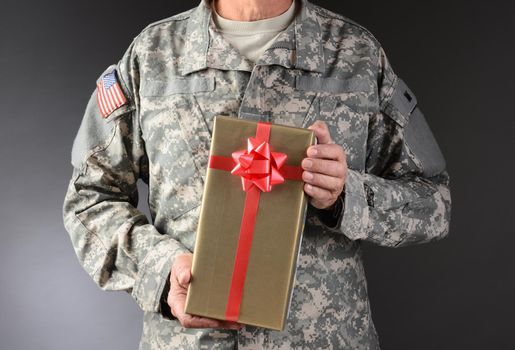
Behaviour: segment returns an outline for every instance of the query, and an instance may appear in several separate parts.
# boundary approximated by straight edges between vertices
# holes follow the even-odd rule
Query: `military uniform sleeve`
[[[130,292],[143,311],[163,312],[160,303],[175,256],[188,251],[180,242],[157,230],[137,208],[138,199],[137,180],[141,178],[148,183],[148,161],[139,123],[138,66],[133,41],[119,62],[108,67],[97,82],[109,73],[113,74],[127,100],[112,111],[98,100],[97,89],[93,92],[87,106],[72,148],[72,159],[73,171],[63,205],[63,220],[77,256],[84,269],[103,290],[116,290]]]
[[[353,240],[367,240],[382,246],[397,247],[437,240],[447,236],[449,229],[451,204],[450,181],[444,158],[419,106],[416,97],[403,80],[394,73],[382,47],[379,51],[378,78],[379,112],[371,118],[369,126],[366,167],[364,173],[349,168],[343,195],[344,201],[342,213],[333,229],[342,233]]]

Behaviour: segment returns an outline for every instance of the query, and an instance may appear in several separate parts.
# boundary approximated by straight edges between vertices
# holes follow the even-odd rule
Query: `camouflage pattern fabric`
[[[413,94],[402,80],[394,73],[382,47],[370,32],[347,18],[304,0],[299,0],[295,19],[255,64],[243,57],[213,28],[209,0],[202,0],[196,8],[151,24],[136,36],[119,62],[108,67],[103,74],[115,70],[129,102],[102,119],[94,94],[88,104],[72,148],[73,172],[63,205],[63,219],[80,263],[101,289],[129,292],[145,313],[140,349],[379,349],[378,336],[372,321],[362,257],[361,241],[370,241],[382,246],[396,247],[439,240],[448,234],[451,202],[448,175],[443,157]],[[334,141],[346,150],[349,169],[344,194],[344,208],[335,225],[324,223],[313,208],[309,207],[287,327],[281,332],[246,326],[239,331],[208,329],[184,329],[176,320],[165,315],[160,305],[174,257],[181,253],[193,250],[210,144],[214,115],[224,115],[307,128],[316,120],[326,121]],[[139,177],[148,185],[152,223],[137,209],[138,195],[136,183]]]

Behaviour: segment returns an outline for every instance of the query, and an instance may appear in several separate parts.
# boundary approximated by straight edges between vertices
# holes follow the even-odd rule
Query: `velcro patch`
[[[398,78],[398,81],[394,93],[392,97],[392,103],[399,111],[404,117],[408,118],[413,111],[417,105],[417,99],[413,93],[402,79]]]

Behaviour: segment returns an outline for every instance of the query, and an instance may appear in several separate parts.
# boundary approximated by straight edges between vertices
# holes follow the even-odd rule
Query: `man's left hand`
[[[319,143],[309,147],[307,151],[307,158],[303,158],[302,165],[303,170],[302,178],[305,183],[304,190],[310,198],[310,204],[316,208],[321,209],[328,209],[333,206],[344,188],[347,172],[347,168],[346,155],[344,149],[339,145],[335,144],[330,135],[327,125],[322,121],[317,121],[307,128],[314,131]]]

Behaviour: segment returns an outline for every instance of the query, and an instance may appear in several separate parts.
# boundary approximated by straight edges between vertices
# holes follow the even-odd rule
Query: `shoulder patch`
[[[120,107],[128,103],[128,101],[120,85],[116,69],[113,67],[102,74],[102,76],[98,79],[97,84],[96,96],[98,107],[103,118],[107,118],[109,115]]]

